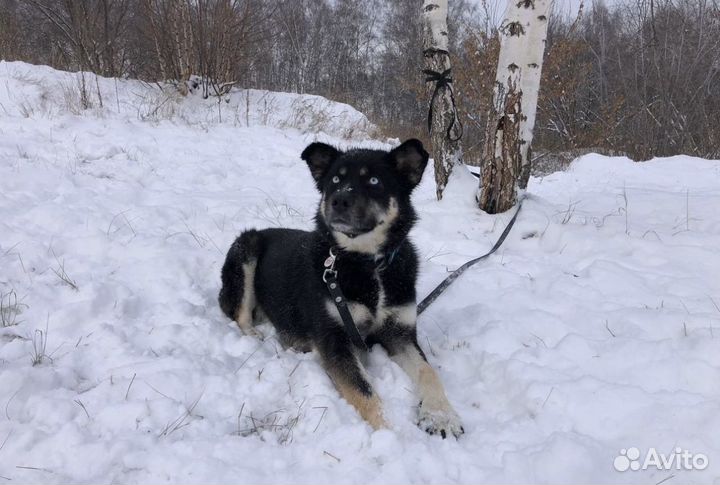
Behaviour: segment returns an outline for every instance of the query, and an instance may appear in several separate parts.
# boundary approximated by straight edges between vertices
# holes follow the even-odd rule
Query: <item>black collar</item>
[[[396,256],[400,248],[400,244],[393,249],[384,253],[375,256],[375,262],[377,270],[382,270],[391,265]]]

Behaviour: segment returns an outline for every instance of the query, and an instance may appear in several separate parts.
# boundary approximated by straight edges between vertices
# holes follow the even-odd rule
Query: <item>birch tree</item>
[[[488,115],[478,201],[481,209],[489,213],[503,212],[511,208],[516,202],[518,190],[526,187],[530,172],[530,157],[543,58],[551,0],[509,0],[500,29],[501,43],[492,105]]]
[[[430,133],[433,155],[437,198],[441,199],[449,178],[454,166],[462,163],[462,149],[460,143],[462,128],[456,111],[452,85],[451,66],[448,48],[449,43],[447,22],[448,8],[448,0],[424,0],[422,8],[423,24],[423,49],[426,79],[430,96],[428,126]]]

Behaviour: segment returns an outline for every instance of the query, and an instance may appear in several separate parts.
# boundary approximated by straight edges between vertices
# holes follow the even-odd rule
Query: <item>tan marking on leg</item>
[[[254,287],[254,278],[257,261],[251,261],[242,265],[244,277],[243,295],[241,303],[237,311],[235,320],[242,332],[247,335],[261,336],[252,326],[253,321],[252,314],[256,303]]]
[[[413,346],[407,346],[404,350],[393,356],[393,360],[400,365],[414,382],[421,400],[421,405],[418,411],[418,425],[423,429],[432,434],[439,434],[444,438],[450,435],[457,437],[464,433],[461,421],[449,402],[436,371],[424,360],[417,349]]]
[[[389,428],[383,416],[381,401],[375,391],[369,396],[365,394],[355,385],[348,381],[347,376],[339,369],[334,368],[330,365],[324,365],[325,369],[343,398],[355,408],[363,419],[367,422],[375,429]],[[355,365],[365,381],[370,382],[359,359],[355,356]]]
[[[444,410],[448,409],[452,409],[437,373],[427,362],[423,362],[420,366],[419,371],[418,387],[420,396],[423,401],[424,405],[432,409]]]
[[[419,396],[422,401],[424,406],[434,409],[442,410],[447,409],[452,409],[448,400],[441,382],[435,370],[425,361],[415,347],[408,347],[404,350],[391,358],[406,372],[416,386]]]
[[[375,430],[389,428],[383,416],[381,401],[375,392],[371,396],[367,396],[354,386],[345,383],[340,379],[336,379],[335,384],[343,398],[347,400],[358,412],[362,418],[372,426]]]

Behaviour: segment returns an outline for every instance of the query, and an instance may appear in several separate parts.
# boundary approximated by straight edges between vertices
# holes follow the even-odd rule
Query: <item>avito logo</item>
[[[704,470],[709,464],[708,458],[705,454],[699,453],[694,454],[689,451],[678,447],[668,454],[660,453],[654,448],[649,448],[643,458],[640,451],[637,447],[621,448],[619,455],[614,459],[613,464],[616,470],[622,472],[629,470],[635,471],[653,468],[660,470]]]

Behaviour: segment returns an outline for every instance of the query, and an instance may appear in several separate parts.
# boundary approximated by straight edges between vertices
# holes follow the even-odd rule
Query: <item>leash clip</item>
[[[335,264],[337,256],[334,252],[332,246],[329,251],[329,255],[324,262],[325,269],[323,275],[323,281],[327,284],[329,279],[336,279],[337,275],[337,271],[335,269]]]

